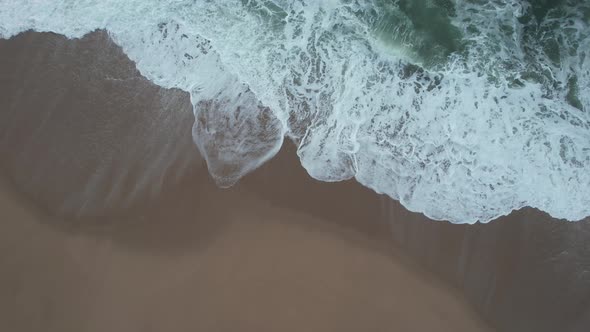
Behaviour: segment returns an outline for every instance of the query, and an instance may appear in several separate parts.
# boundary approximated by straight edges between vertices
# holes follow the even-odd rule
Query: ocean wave
[[[0,37],[9,38],[25,30],[50,31],[76,39],[95,29],[106,29],[146,78],[161,86],[189,91],[195,114],[194,140],[218,184],[229,186],[276,154],[286,136],[297,144],[300,161],[312,177],[324,181],[339,181],[354,178],[364,185],[400,201],[404,206],[434,219],[461,223],[486,222],[524,206],[536,207],[558,218],[579,221],[590,214],[590,5],[571,0],[547,7],[522,0],[477,1],[473,0],[340,0],[308,1],[298,0],[158,1],[36,0],[20,1],[0,0]]]

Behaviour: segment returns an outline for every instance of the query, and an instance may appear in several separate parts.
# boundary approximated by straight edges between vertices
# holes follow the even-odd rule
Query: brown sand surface
[[[312,217],[303,213],[275,206],[243,189],[219,191],[210,184],[189,182],[163,194],[157,201],[124,220],[65,221],[49,217],[17,193],[4,181],[0,188],[0,331],[42,331],[46,332],[91,331],[128,332],[143,331],[490,331],[486,326],[455,292],[411,265],[402,257],[395,254],[388,242],[373,239],[365,233]]]

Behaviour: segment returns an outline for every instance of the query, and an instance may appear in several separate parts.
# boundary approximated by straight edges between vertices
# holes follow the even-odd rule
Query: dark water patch
[[[377,1],[374,10],[366,14],[374,33],[387,44],[394,45],[415,54],[421,65],[431,67],[445,63],[449,56],[454,53],[461,52],[465,47],[460,30],[451,23],[451,18],[456,15],[454,3],[447,0],[430,1],[426,0],[417,0],[411,1],[401,0],[399,1]]]

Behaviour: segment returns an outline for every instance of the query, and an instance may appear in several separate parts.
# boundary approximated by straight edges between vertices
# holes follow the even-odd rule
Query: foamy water
[[[338,181],[353,178],[377,192],[387,194],[411,210],[421,212],[430,217],[459,223],[486,222],[524,206],[536,207],[556,217],[575,221],[590,215],[590,62],[590,4],[571,0],[552,7],[541,7],[525,1],[425,0],[404,1],[366,0],[276,0],[272,1],[98,0],[0,0],[0,37],[9,38],[25,30],[50,31],[76,39],[95,29],[106,29],[147,78],[160,86],[180,88],[190,93],[195,112],[194,141],[208,163],[210,172],[220,186],[229,186],[276,154],[286,137],[296,142],[301,163],[312,177],[324,181]]]

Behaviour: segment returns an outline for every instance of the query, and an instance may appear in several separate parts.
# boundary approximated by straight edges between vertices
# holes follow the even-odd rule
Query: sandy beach
[[[134,216],[125,219],[99,220],[89,223],[61,220],[48,216],[3,182],[0,192],[0,294],[1,329],[7,331],[77,332],[82,331],[425,331],[491,331],[457,293],[410,264],[387,242],[376,240],[360,232],[296,211],[276,207],[244,189],[219,191],[204,179],[194,179],[163,194],[153,203]]]

